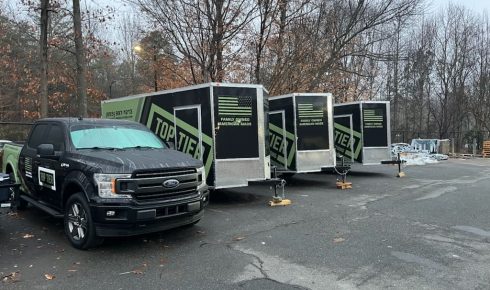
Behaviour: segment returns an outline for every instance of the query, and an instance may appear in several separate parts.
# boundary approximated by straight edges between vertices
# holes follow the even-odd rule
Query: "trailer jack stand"
[[[271,201],[268,202],[269,206],[285,206],[290,205],[292,204],[291,200],[285,198],[285,193],[284,189],[286,182],[284,179],[274,178],[271,180],[276,184],[273,184],[274,188],[274,196],[273,196]],[[278,195],[278,191],[279,187],[281,190],[281,196]]]
[[[401,167],[402,163],[407,162],[403,160],[401,160],[400,155],[400,153],[397,154],[397,158],[396,160],[382,161],[381,160],[381,164],[387,164],[398,165],[398,172],[396,176],[396,177],[401,178],[401,177],[405,177],[406,175],[402,170],[401,172]]]
[[[341,176],[341,180],[337,179],[336,185],[337,189],[345,190],[346,189],[352,189],[352,182],[348,182],[346,181],[346,177],[351,168],[351,166],[345,162],[344,158],[342,157],[341,161],[341,165],[334,168],[337,174]]]
[[[352,189],[352,182],[347,182],[346,179],[346,174],[342,174],[342,180],[338,180],[336,183],[336,185],[337,189],[341,189],[343,190],[348,189]]]

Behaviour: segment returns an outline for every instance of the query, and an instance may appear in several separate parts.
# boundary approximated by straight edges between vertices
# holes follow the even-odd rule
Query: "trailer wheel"
[[[85,197],[82,193],[78,192],[70,196],[67,201],[65,206],[64,223],[65,233],[73,247],[84,250],[94,247],[102,243],[103,239],[96,236],[95,228],[88,203]]]

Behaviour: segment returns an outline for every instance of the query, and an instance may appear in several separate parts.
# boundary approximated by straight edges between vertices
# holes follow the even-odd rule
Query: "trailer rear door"
[[[174,107],[174,122],[175,136],[174,134],[176,148],[180,151],[189,154],[197,159],[203,160],[202,136],[201,121],[201,114],[200,105],[191,106]]]
[[[278,111],[269,112],[269,123],[270,145],[270,151],[272,164],[276,166],[278,170],[287,170],[288,166],[287,141],[287,132],[285,126],[285,114],[284,110]]]
[[[337,153],[349,159],[353,162],[358,159],[361,149],[360,134],[356,134],[353,128],[353,121],[352,114],[347,114],[345,115],[340,115],[334,116],[334,130],[335,148]]]

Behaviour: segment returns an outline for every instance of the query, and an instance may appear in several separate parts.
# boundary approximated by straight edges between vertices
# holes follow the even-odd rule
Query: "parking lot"
[[[266,289],[378,289],[382,288],[405,289],[488,289],[490,285],[490,160],[474,159],[470,160],[454,159],[435,164],[405,168],[406,178],[395,178],[396,168],[391,166],[357,166],[348,178],[353,184],[353,190],[335,190],[336,175],[332,174],[297,175],[287,187],[287,196],[294,203],[288,207],[267,207],[271,194],[267,186],[256,186],[213,193],[212,201],[202,221],[195,226],[155,234],[126,238],[108,239],[101,247],[87,251],[73,249],[64,237],[62,223],[33,208],[14,214],[0,216],[0,289]]]

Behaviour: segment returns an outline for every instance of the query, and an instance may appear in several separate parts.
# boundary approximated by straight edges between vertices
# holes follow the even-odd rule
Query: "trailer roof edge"
[[[102,100],[101,103],[109,103],[117,101],[134,99],[164,94],[169,93],[174,93],[189,90],[202,88],[207,87],[221,87],[219,86],[226,87],[243,87],[254,88],[259,89],[260,88],[266,91],[267,95],[269,92],[263,85],[259,84],[248,84],[230,83],[212,82],[207,83],[194,85],[178,88],[147,93],[143,93],[139,94],[126,96],[107,100]]]
[[[329,95],[333,97],[333,94],[331,93],[307,93],[303,92],[301,93],[293,93],[281,95],[275,96],[270,96],[269,99],[276,99],[292,97],[297,96],[329,96]]]
[[[336,103],[335,102],[334,106],[349,105],[355,104],[368,103],[385,103],[389,104],[391,102],[389,101],[354,101],[352,102]]]

